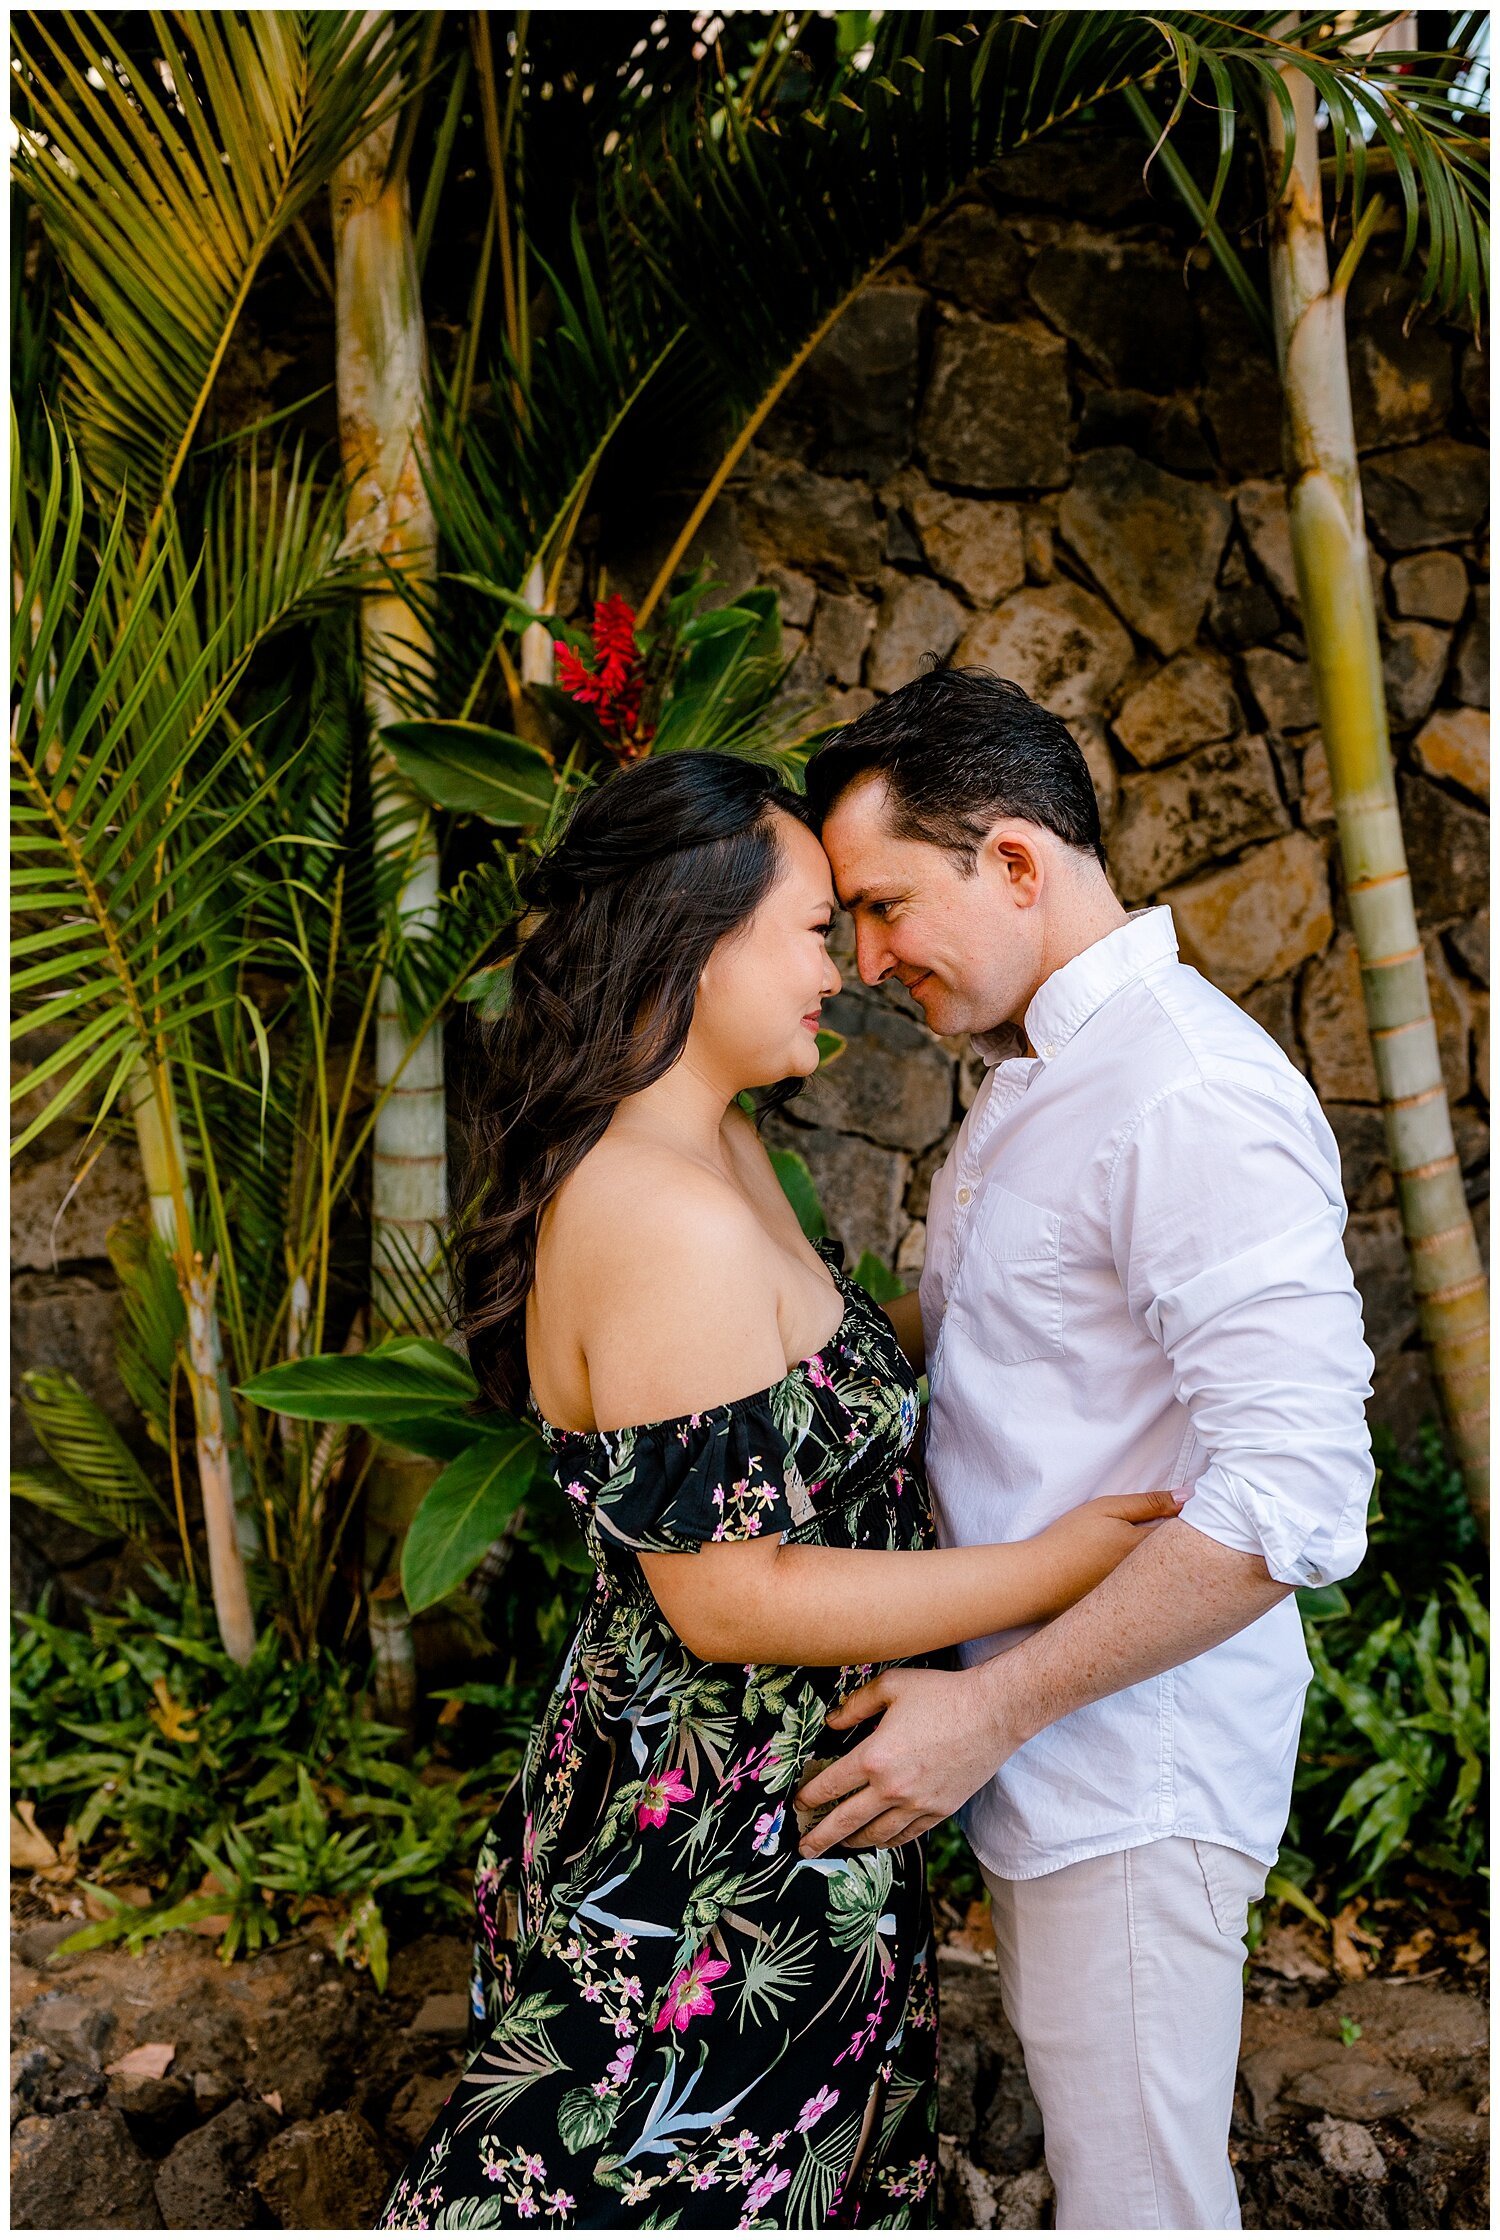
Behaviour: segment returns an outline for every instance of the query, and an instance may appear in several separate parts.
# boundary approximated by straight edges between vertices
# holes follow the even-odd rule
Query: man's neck
[[[1057,899],[1056,916],[1050,916],[1042,950],[1042,968],[1013,1023],[1024,1030],[1025,1015],[1040,989],[1057,972],[1076,957],[1128,923],[1130,914],[1102,878],[1090,881],[1081,892]]]

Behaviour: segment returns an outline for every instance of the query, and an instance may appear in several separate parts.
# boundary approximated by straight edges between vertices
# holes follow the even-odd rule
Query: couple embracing
[[[535,914],[492,1051],[461,1262],[462,1326],[486,1397],[536,1422],[597,1574],[521,1772],[483,1841],[468,2065],[387,2202],[382,2227],[922,2228],[935,2220],[937,2007],[922,1835],[958,1810],[992,1898],[1001,1987],[1042,2115],[1060,2229],[1238,2227],[1227,2139],[1239,2038],[1245,1925],[1284,1831],[1308,1667],[1292,1590],[1344,1577],[1360,1562],[1372,1472],[1363,1411],[1371,1365],[1347,1259],[1337,1145],[1308,1086],[1262,1029],[1179,960],[1168,908],[1126,913],[1108,883],[1088,766],[1065,726],[1010,683],[952,668],[920,677],[831,738],[794,796],[766,768],[708,753],[650,760],[585,798],[528,887]],[[819,1008],[841,985],[825,941],[836,906],[851,912],[863,980],[901,979],[938,1033],[971,1035],[987,1073],[932,1192],[921,1289],[879,1308],[846,1275],[839,1246],[805,1241],[741,1098],[773,1110],[816,1069]]]

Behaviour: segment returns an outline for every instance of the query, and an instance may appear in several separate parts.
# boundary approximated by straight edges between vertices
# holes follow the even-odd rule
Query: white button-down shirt
[[[1373,1471],[1363,1407],[1373,1363],[1342,1238],[1346,1215],[1336,1142],[1310,1088],[1267,1034],[1178,957],[1171,911],[1143,910],[1048,977],[1025,1013],[1032,1058],[1005,1056],[1007,1035],[975,1038],[990,1070],[932,1189],[921,1299],[931,1395],[925,1452],[941,1539],[950,1546],[1024,1539],[1091,1497],[1190,1486],[1182,1519],[1226,1547],[1263,1556],[1273,1578],[1295,1585],[1329,1583],[1360,1564]],[[999,1875],[1023,1880],[1085,1858],[1176,1834],[1229,1845],[1271,1864],[1285,1829],[1308,1664],[1294,1596],[1234,1636],[1186,1664],[1071,1713],[1026,1743],[967,1807],[964,1824],[979,1858]],[[1020,1629],[966,1644],[963,1662],[974,1665],[1025,1637]]]

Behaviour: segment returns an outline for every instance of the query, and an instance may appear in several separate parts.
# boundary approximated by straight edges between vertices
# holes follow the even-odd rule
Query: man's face
[[[824,823],[821,834],[841,901],[854,921],[860,977],[871,986],[894,975],[911,991],[935,1033],[982,1033],[1007,1020],[1020,1020],[1042,976],[1041,834],[1020,819],[997,823],[970,876],[953,856],[933,844],[894,836],[887,821],[887,790],[883,778],[871,774],[843,794]]]

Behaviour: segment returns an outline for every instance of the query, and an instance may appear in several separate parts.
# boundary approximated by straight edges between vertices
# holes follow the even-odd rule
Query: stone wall
[[[1340,1140],[1351,1215],[1347,1239],[1380,1369],[1374,1411],[1405,1435],[1431,1406],[1384,1139],[1299,610],[1280,469],[1279,397],[1273,371],[1208,261],[1143,190],[1136,146],[1097,141],[1008,162],[847,311],[771,422],[698,542],[732,592],[758,579],[779,589],[795,662],[789,687],[850,718],[911,677],[929,652],[1013,677],[1069,722],[1096,779],[1113,879],[1127,904],[1169,903],[1185,957],[1244,1005],[1312,1080]],[[1487,1192],[1488,925],[1487,372],[1479,349],[1455,329],[1418,318],[1389,236],[1379,241],[1350,306],[1351,368],[1402,805],[1443,1061],[1465,1173],[1476,1211]],[[902,991],[862,991],[844,950],[846,990],[827,1014],[849,1043],[778,1128],[807,1155],[837,1231],[916,1275],[927,1192],[978,1079],[963,1045],[933,1038]],[[665,517],[610,560],[626,591],[642,588],[668,536]]]
[[[772,420],[700,540],[731,591],[761,579],[779,588],[795,661],[788,689],[850,717],[914,674],[927,651],[998,668],[1068,719],[1095,772],[1114,875],[1127,902],[1169,901],[1185,953],[1264,1024],[1316,1084],[1342,1145],[1351,1216],[1348,1239],[1381,1372],[1376,1411],[1406,1431],[1430,1405],[1380,1121],[1297,606],[1279,472],[1279,406],[1273,376],[1208,262],[1141,186],[1139,147],[1098,140],[1010,161],[851,307]],[[1487,1187],[1487,400],[1485,360],[1460,333],[1423,321],[1404,331],[1411,300],[1384,239],[1351,304],[1352,365],[1406,829],[1459,1143],[1476,1208]],[[846,991],[831,1013],[849,1045],[780,1127],[808,1156],[838,1231],[916,1275],[928,1187],[979,1077],[963,1046],[935,1040],[903,993],[862,991],[845,950]],[[13,1364],[71,1368],[122,1426],[133,1420],[114,1367],[108,1223],[141,1204],[134,1159],[107,1139],[79,1181],[82,1122],[65,1121],[32,1146],[12,1182]],[[641,591],[685,509],[679,496],[608,557],[615,582]],[[50,1527],[49,1559],[87,1562],[89,1543]],[[40,1459],[19,1422],[16,1460]]]

